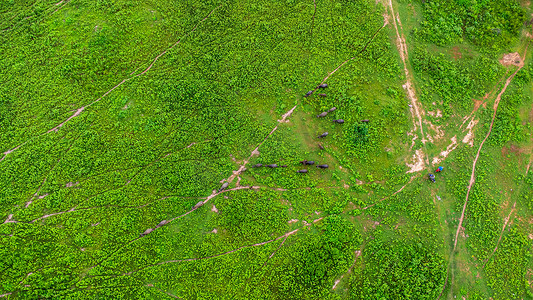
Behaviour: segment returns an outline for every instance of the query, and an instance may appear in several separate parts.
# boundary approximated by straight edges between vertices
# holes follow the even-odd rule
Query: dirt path
[[[352,60],[353,60],[358,56],[354,56],[346,60],[342,63],[325,77],[320,84],[322,84],[326,82],[329,78],[331,76],[347,63]],[[364,52],[370,43],[374,40],[377,35],[384,27],[388,25],[388,19],[386,18],[385,17],[383,26],[379,28],[369,41],[367,42],[365,46],[358,54],[358,55]],[[319,89],[318,86],[312,91],[315,91]]]
[[[408,51],[406,41],[404,36],[398,28],[398,24],[401,28],[401,23],[400,18],[398,13],[395,14],[393,7],[392,0],[389,0],[388,5],[388,9],[390,10],[392,17],[392,23],[394,26],[396,34],[396,45],[398,49],[403,65],[406,78],[406,82],[403,86],[407,93],[408,98],[411,100],[411,106],[410,110],[413,118],[413,134],[412,147],[417,137],[414,133],[417,129],[417,122],[418,124],[418,128],[420,128],[421,138],[422,143],[425,144],[426,140],[423,129],[422,124],[422,117],[424,113],[423,109],[420,108],[421,106],[414,90],[411,76],[407,66],[408,58]]]
[[[0,162],[4,160],[7,156],[9,154],[18,149],[25,144],[26,144],[26,142],[22,144],[21,144],[18,146],[12,149],[8,150],[3,153],[4,155],[0,160]]]
[[[505,220],[504,224],[500,233],[500,235],[495,247],[488,258],[485,261],[482,268],[483,270],[490,259],[491,259],[496,251],[497,250],[502,238],[504,232],[507,226],[512,214],[515,211],[516,203],[515,201],[514,203],[511,210],[509,214]]]
[[[362,253],[360,250],[356,250],[358,251],[355,251],[355,258],[353,263],[346,273],[342,275],[341,276],[339,279],[335,280],[333,287],[332,285],[332,290],[335,290],[338,284],[340,283],[344,276],[348,274],[349,275],[352,271],[356,263],[358,258],[361,254]]]
[[[163,290],[157,287],[156,288],[153,284],[151,285],[147,285],[147,287],[151,287],[173,298],[178,299],[183,299],[169,292]]]
[[[233,253],[246,248],[250,248],[260,246],[271,243],[277,241],[281,239],[285,239],[290,236],[298,232],[301,229],[296,229],[286,233],[274,239],[262,242],[244,246],[239,247],[233,250],[218,254],[210,256],[195,258],[182,259],[172,260],[165,261],[150,265],[122,274],[124,276],[128,276],[148,268],[161,265],[172,263],[187,262],[214,258]]]
[[[497,96],[494,103],[493,108],[493,116],[490,124],[489,129],[485,137],[481,143],[479,147],[475,158],[473,162],[471,177],[469,183],[465,200],[455,237],[453,250],[455,251],[457,246],[458,238],[463,221],[469,197],[470,192],[472,187],[475,182],[475,175],[476,165],[482,148],[484,144],[490,135],[493,127],[499,103],[500,103],[501,97],[517,73],[521,70],[524,65],[524,61],[527,53],[527,49],[530,42],[527,42],[523,57],[518,68],[512,75],[508,77],[503,88]]]
[[[383,198],[379,200],[375,203],[361,209],[364,210],[365,210],[372,207],[381,202],[399,193],[409,184],[418,176],[416,175],[414,176],[412,176],[408,182],[398,190],[389,196]]]
[[[316,4],[316,0],[313,0],[314,10],[312,18],[310,33],[311,40],[313,37],[313,33],[315,17],[317,8]]]
[[[147,68],[142,72],[138,74],[124,79],[113,87],[107,91],[100,97],[89,104],[81,107],[75,111],[72,115],[56,126],[40,135],[48,134],[52,132],[57,131],[68,122],[74,118],[78,116],[87,108],[100,101],[110,93],[128,81],[137,77],[143,75],[150,70],[161,56],[162,56],[179,44],[184,39],[194,32],[200,24],[209,18],[215,10],[222,6],[222,4],[210,11],[208,15],[197,23],[193,28],[193,29],[186,34],[175,43],[155,57]],[[0,162],[10,153],[19,148],[23,145],[29,141],[26,141],[21,145],[4,153],[4,157],[0,161]],[[68,3],[67,2],[60,7],[62,7]],[[131,74],[133,74],[137,71],[135,71]]]

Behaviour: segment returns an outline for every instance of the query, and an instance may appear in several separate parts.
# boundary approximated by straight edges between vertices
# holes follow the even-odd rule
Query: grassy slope
[[[100,297],[187,298],[326,299],[398,297],[435,299],[444,285],[448,263],[454,277],[450,279],[448,297],[471,290],[468,296],[524,294],[527,288],[515,285],[527,272],[526,246],[528,225],[531,173],[522,179],[529,153],[512,153],[503,173],[499,171],[502,146],[512,143],[526,150],[531,127],[524,125],[510,139],[489,140],[478,165],[478,179],[464,225],[470,238],[460,241],[454,262],[448,259],[470,173],[471,163],[492,114],[481,109],[473,148],[461,143],[446,161],[446,171],[434,186],[419,175],[411,180],[404,163],[409,157],[410,114],[402,87],[401,62],[394,43],[395,32],[391,26],[383,27],[383,6],[372,1],[316,1],[316,10],[312,2],[194,2],[92,1],[73,0],[69,2],[1,3],[0,44],[2,82],[0,97],[0,153],[24,144],[0,161],[0,220],[10,218],[19,222],[0,224],[1,266],[0,292],[15,298],[89,298]],[[482,54],[468,43],[458,43],[465,56],[456,62],[449,56],[451,45],[434,46],[407,34],[410,61],[422,105],[444,111],[444,119],[427,118],[445,129],[445,138],[425,146],[430,157],[437,155],[453,135],[462,133],[455,125],[474,103],[458,101],[457,85],[471,97],[481,97],[505,74],[494,56]],[[501,109],[520,122],[528,117],[530,68],[524,69],[502,99]],[[240,186],[256,186],[217,195],[195,211],[190,209],[219,186],[263,140],[248,165],[277,163],[288,168],[249,169],[240,176]],[[496,193],[511,186],[521,195],[509,234],[505,231],[499,249],[482,271],[477,263],[491,252],[511,206],[508,197]],[[406,33],[419,24],[422,5],[401,3],[397,6]],[[345,64],[328,79],[327,97],[301,97],[346,60]],[[129,79],[55,132],[45,133],[129,77]],[[309,167],[309,175],[295,174],[303,158],[331,165],[327,171]],[[265,140],[285,112],[296,105],[293,115]],[[139,239],[139,234],[167,219],[170,223]],[[370,119],[367,142],[361,133],[360,119]],[[320,142],[327,150],[319,151],[316,136],[325,130],[331,134]],[[317,114],[333,106],[338,108],[324,119],[315,119]],[[457,76],[447,84],[438,84],[441,76]],[[344,125],[333,125],[332,118],[344,118]],[[505,264],[510,258],[518,259],[510,270]],[[431,73],[434,65],[442,65],[440,72]],[[505,136],[509,126],[498,129]],[[228,188],[237,187],[237,178]],[[427,53],[441,52],[432,58]]]

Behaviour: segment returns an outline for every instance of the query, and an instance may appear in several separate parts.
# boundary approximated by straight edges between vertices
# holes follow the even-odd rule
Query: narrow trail
[[[394,196],[399,193],[409,184],[418,176],[416,175],[415,175],[411,177],[409,181],[398,190],[392,194],[383,198],[382,198],[375,203],[370,205],[363,208],[361,209],[364,210],[365,210],[372,207],[381,202]]]
[[[342,275],[341,276],[339,279],[335,280],[334,284],[331,289],[334,290],[335,290],[337,286],[341,281],[344,277],[346,275],[351,273],[356,264],[357,260],[360,256],[362,252],[361,250],[357,250],[356,252],[355,250],[355,258],[353,263],[346,273]]]
[[[313,0],[314,10],[312,18],[310,33],[311,39],[312,41],[313,35],[314,24],[316,12],[317,8],[316,4],[316,0]]]
[[[155,285],[147,285],[147,287],[151,287],[173,298],[178,299],[183,299],[169,292],[163,290],[159,288],[154,286]]]
[[[21,144],[18,146],[12,149],[8,150],[3,153],[4,155],[0,160],[0,162],[4,160],[7,156],[8,154],[12,153],[12,152],[17,150],[22,146],[25,144],[26,144],[26,142],[22,144]]]
[[[475,173],[477,162],[479,158],[481,150],[484,144],[490,135],[493,127],[499,103],[500,103],[501,97],[517,73],[521,70],[524,65],[524,61],[526,56],[529,42],[527,42],[523,57],[519,66],[517,70],[510,76],[507,79],[504,86],[496,98],[493,107],[493,116],[490,124],[489,129],[485,137],[481,143],[479,147],[475,158],[473,162],[472,171],[468,187],[466,196],[458,226],[455,237],[453,251],[455,251],[457,246],[458,238],[463,221],[471,189],[475,182]]]
[[[438,300],[441,298],[448,284],[450,275],[450,270],[449,265],[454,259],[454,254],[457,247],[458,238],[464,219],[466,209],[469,198],[470,192],[472,187],[475,182],[475,173],[477,161],[479,157],[481,150],[485,142],[490,135],[493,127],[495,118],[497,113],[497,109],[502,96],[511,82],[514,77],[521,69],[524,65],[525,60],[530,40],[528,40],[526,44],[525,51],[517,70],[511,75],[507,79],[503,87],[496,97],[495,101],[493,105],[493,116],[490,124],[489,129],[485,137],[481,143],[479,147],[475,158],[473,162],[472,171],[468,187],[466,196],[461,215],[457,229],[454,241],[454,246],[451,252],[449,261],[448,266],[448,270],[445,282],[441,291],[437,299]],[[496,84],[499,85],[500,81]]]
[[[331,76],[335,73],[348,62],[357,58],[357,56],[365,51],[370,43],[372,43],[372,42],[380,31],[389,24],[387,19],[385,19],[384,22],[383,26],[378,29],[371,38],[365,45],[365,46],[357,55],[350,58],[341,63],[339,66],[329,73],[328,74],[322,81],[319,85],[325,83],[329,78]],[[313,90],[313,92],[319,89],[318,86]]]
[[[179,195],[174,195],[162,197],[140,205],[107,205],[97,206],[78,208],[79,204],[68,210],[47,214],[38,217],[29,221],[18,221],[13,219],[13,214],[8,215],[8,218],[2,223],[0,225],[10,223],[22,223],[29,224],[55,216],[62,215],[68,213],[91,210],[98,209],[118,208],[119,209],[139,209],[147,207],[155,203],[155,202],[173,197],[177,197],[185,199],[193,199],[204,200],[202,205],[196,205],[190,210],[178,216],[168,220],[164,220],[166,223],[156,228],[148,228],[154,230],[168,223],[186,216],[206,204],[208,198],[210,199],[218,195],[228,192],[240,190],[253,190],[266,189],[283,192],[293,190],[299,190],[303,189],[307,190],[311,190],[312,188],[307,187],[287,189],[262,186],[239,186],[230,189],[226,189],[208,197],[187,197]],[[340,189],[344,187],[332,186],[330,187],[313,187],[316,189]]]
[[[158,229],[167,225],[174,221],[184,217],[188,215],[206,204],[213,198],[225,192],[249,188],[250,187],[236,187],[236,188],[219,191],[214,190],[212,194],[205,198],[205,200],[199,202],[191,209],[185,213],[181,215],[175,217],[169,220],[164,220],[159,223],[155,228],[149,228],[144,231],[140,236],[124,244],[119,248],[111,253],[105,258],[101,261],[95,265],[89,268],[89,271],[100,265],[108,260],[117,252],[130,245],[134,243],[138,240],[152,233]],[[233,171],[232,175],[226,179],[222,180],[221,182],[231,183],[240,173],[244,171],[246,165],[253,156],[257,153],[260,146],[276,131],[280,124],[285,122],[286,120],[293,112],[297,106],[296,104],[291,110],[284,114],[275,127],[255,149],[251,153],[249,157],[243,161],[241,165],[237,171]]]
[[[74,118],[78,116],[87,108],[100,101],[110,93],[130,80],[145,74],[152,68],[159,58],[178,45],[179,45],[182,40],[186,38],[196,30],[198,26],[206,20],[212,15],[215,10],[222,6],[222,4],[210,11],[208,15],[197,23],[192,29],[176,42],[171,46],[165,50],[155,57],[147,68],[142,72],[138,74],[124,79],[107,91],[100,97],[87,105],[79,108],[70,116],[62,122],[56,126],[42,134],[38,135],[39,136],[45,135],[58,130],[68,122]],[[8,151],[4,152],[4,157],[0,161],[4,160],[6,156],[16,150],[29,141],[29,140],[15,148]],[[130,74],[130,75],[135,73],[137,70]]]
[[[145,269],[157,266],[171,263],[188,262],[192,261],[209,259],[218,257],[233,253],[243,249],[255,247],[260,246],[271,243],[277,241],[281,239],[285,239],[290,236],[298,232],[301,229],[296,229],[286,233],[276,238],[266,241],[249,245],[242,246],[232,250],[222,253],[210,256],[195,258],[182,259],[172,260],[163,261],[155,264],[148,265],[144,267],[122,274],[124,276],[128,276]]]
[[[505,221],[499,236],[499,238],[494,249],[493,250],[490,255],[484,262],[482,269],[483,270],[488,262],[493,256],[494,254],[497,250],[503,236],[505,230],[511,218],[511,216],[515,210],[516,206],[516,201],[515,201],[509,214],[505,219]]]

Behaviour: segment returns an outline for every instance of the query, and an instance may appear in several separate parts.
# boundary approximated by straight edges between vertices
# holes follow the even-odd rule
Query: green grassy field
[[[531,9],[525,1],[424,0],[372,1],[364,0],[264,1],[167,1],[111,0],[0,1],[0,298],[13,299],[452,299],[532,299],[533,172],[530,168],[533,155],[533,64],[531,58]],[[433,184],[426,177],[439,166],[445,166]],[[324,119],[316,115],[335,107]],[[301,166],[301,160],[315,161],[315,165]]]

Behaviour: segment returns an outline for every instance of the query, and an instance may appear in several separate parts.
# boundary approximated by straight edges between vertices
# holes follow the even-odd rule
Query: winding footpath
[[[453,251],[455,251],[457,246],[458,238],[464,219],[464,217],[471,189],[475,182],[475,174],[477,162],[479,158],[481,150],[484,144],[490,135],[492,130],[500,101],[503,94],[517,73],[523,68],[529,42],[528,42],[522,58],[517,70],[510,76],[507,79],[504,86],[496,98],[493,107],[493,115],[488,132],[479,147],[475,158],[473,162],[472,171],[468,187],[466,196],[458,226],[455,237]]]

